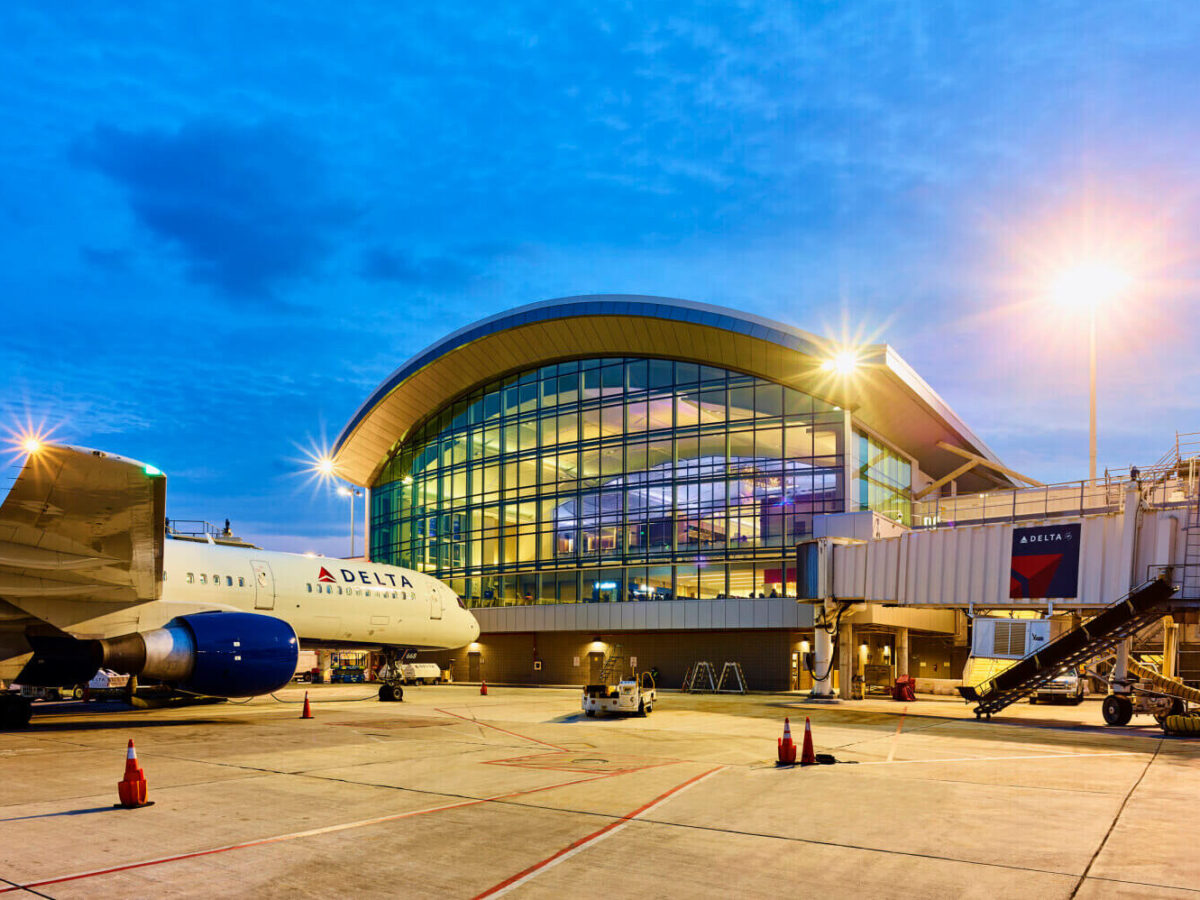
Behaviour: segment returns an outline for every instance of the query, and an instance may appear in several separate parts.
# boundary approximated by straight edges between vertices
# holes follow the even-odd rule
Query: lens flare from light
[[[35,423],[28,419],[23,423],[18,423],[6,429],[8,433],[6,440],[14,457],[37,458],[53,440],[54,428],[48,428],[42,423]]]
[[[1127,270],[1111,262],[1099,260],[1083,260],[1065,268],[1051,281],[1050,296],[1055,304],[1068,310],[1083,311],[1093,310],[1108,305],[1127,293],[1133,279]]]
[[[823,362],[821,366],[822,370],[844,376],[848,376],[854,373],[858,367],[859,363],[858,353],[853,350],[842,350]]]

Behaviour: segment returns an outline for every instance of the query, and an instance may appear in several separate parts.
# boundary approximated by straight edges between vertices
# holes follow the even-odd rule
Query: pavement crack
[[[1091,869],[1106,845],[1132,796],[1142,782],[1163,746],[1166,739],[1164,736],[1159,738],[1154,751],[1136,780],[1127,792],[1110,825],[1073,889],[1069,897],[1073,900],[1087,879]]]

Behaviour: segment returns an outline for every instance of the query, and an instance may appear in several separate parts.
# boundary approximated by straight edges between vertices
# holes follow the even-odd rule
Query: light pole
[[[360,489],[343,486],[338,486],[338,495],[350,498],[350,558],[355,558],[355,527],[354,504],[354,497],[364,495]]]
[[[1093,302],[1089,307],[1089,460],[1089,485],[1094,487],[1096,483],[1097,455],[1097,394],[1096,390],[1097,374],[1096,317],[1096,308]]]
[[[1096,482],[1097,452],[1097,307],[1108,304],[1128,288],[1130,275],[1115,264],[1099,261],[1083,261],[1063,270],[1056,279],[1052,287],[1053,298],[1059,305],[1077,310],[1086,307],[1089,324],[1089,485],[1094,486]]]

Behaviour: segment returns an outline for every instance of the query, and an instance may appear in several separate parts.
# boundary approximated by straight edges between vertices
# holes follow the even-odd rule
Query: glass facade
[[[874,510],[905,525],[911,525],[911,488],[912,474],[910,461],[863,432],[855,428],[854,434],[857,469],[856,478],[857,506],[859,510]]]
[[[545,366],[500,379],[450,403],[417,426],[384,466],[371,492],[371,558],[425,571],[447,581],[471,605],[795,595],[794,544],[811,531],[812,515],[845,510],[844,466],[846,413],[806,394],[752,376],[690,362],[640,358],[596,358]]]

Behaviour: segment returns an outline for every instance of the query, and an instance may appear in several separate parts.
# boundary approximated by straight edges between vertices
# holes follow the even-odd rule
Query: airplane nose
[[[481,631],[480,626],[477,620],[472,614],[468,612],[467,615],[469,619],[469,629],[470,635],[468,643],[475,642],[480,635]]]

